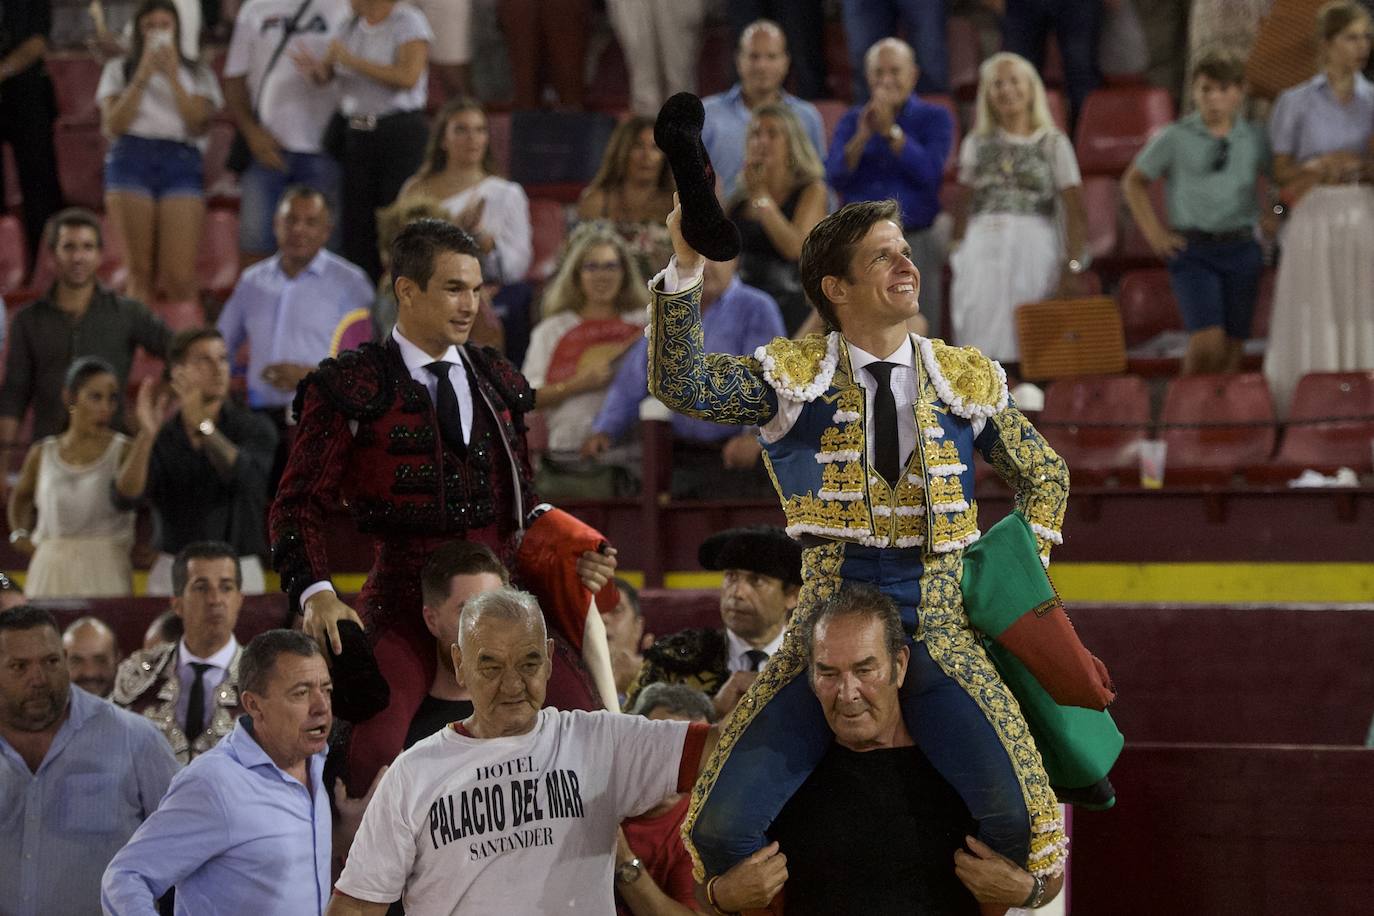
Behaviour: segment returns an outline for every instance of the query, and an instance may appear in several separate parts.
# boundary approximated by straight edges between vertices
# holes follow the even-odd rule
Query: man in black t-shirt
[[[810,660],[809,679],[836,739],[819,766],[786,805],[768,832],[786,858],[785,913],[789,916],[861,914],[868,916],[975,916],[1003,911],[1008,906],[1041,906],[1059,893],[1063,878],[1037,878],[975,839],[976,825],[960,796],[939,774],[912,740],[902,716],[898,692],[906,674],[909,652],[896,606],[879,591],[867,585],[846,585],[815,608],[800,632]],[[717,908],[729,912],[752,878],[747,860],[711,883],[710,894]]]

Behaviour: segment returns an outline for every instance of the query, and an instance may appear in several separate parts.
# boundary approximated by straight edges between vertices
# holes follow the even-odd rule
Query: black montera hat
[[[801,585],[802,548],[799,543],[791,538],[780,528],[773,526],[753,526],[726,530],[708,537],[699,547],[698,558],[703,568],[710,570],[741,569],[775,577],[787,584]]]

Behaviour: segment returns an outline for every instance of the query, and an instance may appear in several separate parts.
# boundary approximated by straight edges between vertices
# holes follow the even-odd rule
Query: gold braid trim
[[[1012,406],[991,417],[988,422],[994,425],[998,438],[988,453],[988,460],[1000,477],[1015,490],[1015,507],[1020,510],[1032,527],[1043,563],[1047,565],[1052,546],[1062,540],[1061,532],[1066,509],[1070,481],[1067,465],[1019,410]]]
[[[803,582],[797,607],[786,629],[782,646],[769,660],[737,705],[722,724],[718,743],[693,786],[689,808],[681,829],[684,845],[692,860],[694,878],[703,883],[707,876],[691,835],[697,819],[712,790],[721,770],[739,738],[762,708],[785,686],[805,670],[805,655],[799,633],[804,611],[837,590],[841,580],[839,575],[844,553],[844,543],[831,543],[808,548],[803,551]]]
[[[697,283],[672,295],[653,288],[648,329],[648,390],[672,410],[692,417],[729,425],[762,425],[776,412],[776,396],[763,380],[759,363],[755,359],[705,351],[699,311],[702,283]]]
[[[1067,841],[1057,803],[1040,756],[1018,704],[973,633],[961,599],[962,551],[924,555],[925,569],[922,578],[922,603],[919,613],[921,637],[934,662],[974,700],[995,731],[1014,767],[1030,818],[1030,855],[1025,867],[1037,874],[1057,874],[1063,869],[1066,858]]]

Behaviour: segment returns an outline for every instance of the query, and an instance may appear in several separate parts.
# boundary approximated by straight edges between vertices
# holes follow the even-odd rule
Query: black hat
[[[782,529],[775,526],[753,526],[731,529],[714,534],[703,541],[699,549],[698,558],[702,567],[709,570],[742,569],[778,578],[786,584],[801,585],[802,548],[799,543],[788,536]]]
[[[681,229],[684,238],[693,249],[711,261],[725,262],[739,256],[742,241],[738,228],[725,214],[716,195],[716,174],[701,138],[704,121],[704,108],[700,98],[688,92],[680,92],[671,97],[663,106],[655,122],[654,142],[665,155],[674,177],[681,206]]]

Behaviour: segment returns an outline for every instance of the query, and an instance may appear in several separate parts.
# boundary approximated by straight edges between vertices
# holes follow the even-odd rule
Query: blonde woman
[[[1071,289],[1073,277],[1086,269],[1085,224],[1080,175],[1070,140],[1053,125],[1041,80],[1027,60],[1015,54],[998,53],[981,65],[974,129],[961,145],[958,181],[966,190],[956,211],[950,263],[953,275],[951,309],[954,337],[959,344],[976,346],[989,356],[1006,362],[1020,359],[1013,318],[1016,306]]]
[[[1374,85],[1361,74],[1371,54],[1371,19],[1363,7],[1351,2],[1332,2],[1317,12],[1322,65],[1316,77],[1280,94],[1269,124],[1274,176],[1287,200],[1295,202],[1281,238],[1282,253],[1277,276],[1272,322],[1264,370],[1280,411],[1284,412],[1299,379],[1308,372],[1374,369],[1374,191],[1367,184],[1374,179],[1371,139],[1374,135]]]
[[[587,437],[603,402],[618,359],[640,335],[647,319],[645,284],[623,240],[608,225],[586,224],[573,234],[560,268],[545,290],[542,305],[543,318],[533,331],[522,371],[536,391],[536,405],[546,418],[550,453],[576,456]]]
[[[746,134],[745,162],[725,209],[740,230],[742,244],[738,271],[741,281],[771,294],[779,305],[788,335],[795,334],[812,313],[801,286],[798,266],[803,240],[826,214],[828,202],[822,164],[796,116],[783,104],[766,104],[755,110]]]
[[[665,156],[654,143],[652,118],[634,116],[619,124],[612,133],[600,167],[578,203],[577,216],[580,221],[601,220],[610,221],[629,247],[643,275],[652,276],[667,264],[673,253],[665,221],[673,206],[674,181]]]

